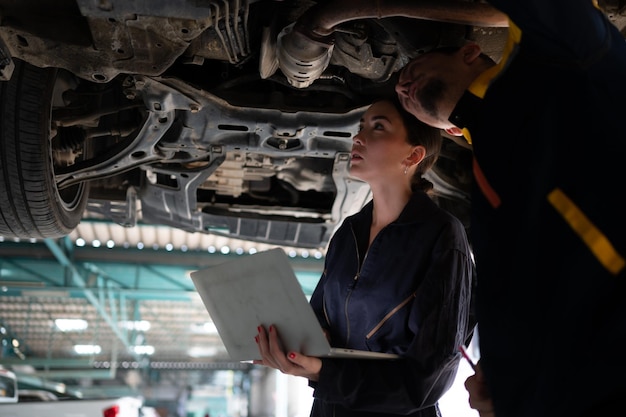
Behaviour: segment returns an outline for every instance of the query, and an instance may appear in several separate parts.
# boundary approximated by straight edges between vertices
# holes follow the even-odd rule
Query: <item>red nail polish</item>
[[[291,352],[291,354],[290,352],[288,356],[290,359],[294,359],[296,357],[295,353]]]
[[[259,326],[257,328],[258,333],[259,332],[261,332],[261,328],[263,327]]]
[[[255,340],[257,344],[259,341],[259,340],[258,336],[255,336]]]
[[[274,328],[273,324],[272,326],[269,327],[269,331],[272,332],[273,332]]]

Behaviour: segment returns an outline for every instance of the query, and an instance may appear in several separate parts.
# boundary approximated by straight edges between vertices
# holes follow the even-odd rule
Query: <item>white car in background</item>
[[[7,403],[16,403],[18,399],[17,379],[15,374],[11,371],[7,370],[0,366],[0,405]]]
[[[140,410],[140,416],[143,417],[163,417],[157,412],[156,408],[143,406]]]

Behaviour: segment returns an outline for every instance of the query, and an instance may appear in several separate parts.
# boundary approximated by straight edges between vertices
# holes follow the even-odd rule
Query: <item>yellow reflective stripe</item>
[[[465,138],[469,145],[472,145],[472,140],[471,135],[468,129],[467,128],[463,128],[462,130],[462,134],[464,138]]]
[[[500,73],[510,60],[512,51],[521,42],[522,32],[512,21],[509,21],[508,37],[503,52],[502,58],[496,65],[491,67],[479,75],[471,84],[468,89],[471,93],[480,98],[484,98],[486,92],[492,79],[496,77],[496,75]]]
[[[572,201],[559,189],[554,189],[548,196],[548,200],[589,248],[594,255],[609,272],[616,275],[624,269],[626,262],[622,256],[618,253],[607,238],[600,231]]]

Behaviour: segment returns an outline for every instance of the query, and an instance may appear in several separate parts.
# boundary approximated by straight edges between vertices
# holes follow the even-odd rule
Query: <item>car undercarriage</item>
[[[412,1],[378,2],[347,1],[203,0],[193,2],[98,0],[0,0],[0,188],[4,197],[0,203],[0,236],[19,238],[47,238],[68,235],[84,217],[102,218],[128,227],[141,223],[166,225],[191,232],[212,233],[241,239],[309,248],[323,248],[342,219],[361,208],[371,198],[368,185],[349,176],[349,154],[361,113],[374,98],[392,94],[396,74],[410,59],[435,47],[458,44],[467,38],[477,40],[488,55],[498,60],[507,32],[506,17],[485,3],[465,1],[429,2]],[[465,144],[447,137],[440,159],[428,178],[435,184],[436,200],[467,224],[471,181],[471,149]],[[617,24],[623,25],[623,3],[604,2]]]

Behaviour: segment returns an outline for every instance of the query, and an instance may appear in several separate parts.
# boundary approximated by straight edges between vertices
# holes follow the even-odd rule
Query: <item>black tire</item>
[[[55,84],[58,70],[38,68],[16,59],[14,72],[10,81],[0,82],[0,236],[12,238],[57,238],[69,234],[80,222],[87,203],[89,184],[84,183],[61,190],[57,188],[55,180],[55,168],[51,151],[50,128],[51,109]]]

